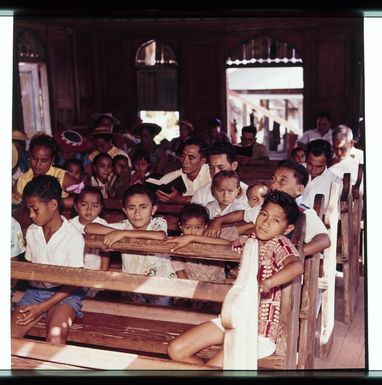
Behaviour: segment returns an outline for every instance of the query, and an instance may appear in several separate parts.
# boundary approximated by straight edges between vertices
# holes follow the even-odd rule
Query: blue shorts
[[[24,296],[20,299],[16,305],[16,307],[20,307],[29,305],[34,304],[38,304],[46,301],[52,297],[62,286],[58,286],[48,289],[30,288],[25,291]],[[69,296],[58,303],[59,304],[66,304],[70,306],[75,310],[75,314],[78,318],[82,318],[83,314],[81,310],[82,306],[82,299],[86,296],[86,292],[83,288],[79,288]],[[47,312],[43,313],[43,317],[46,317]]]

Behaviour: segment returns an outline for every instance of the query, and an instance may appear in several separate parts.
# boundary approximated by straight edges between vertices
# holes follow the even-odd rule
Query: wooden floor
[[[342,291],[343,287],[343,280],[341,276],[336,276],[336,293],[334,341],[330,352],[327,359],[315,358],[314,365],[315,369],[361,369],[365,368],[365,332],[364,291],[364,278],[361,276],[357,295],[356,314],[351,324],[347,326],[343,321],[344,307]]]

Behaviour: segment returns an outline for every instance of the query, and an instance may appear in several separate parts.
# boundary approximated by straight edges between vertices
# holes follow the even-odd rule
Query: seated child
[[[144,185],[136,184],[131,186],[124,192],[122,200],[122,208],[127,217],[127,219],[117,223],[110,223],[106,226],[98,223],[90,223],[85,226],[85,232],[89,233],[105,235],[104,240],[105,245],[110,246],[116,242],[128,237],[133,238],[141,238],[162,240],[166,238],[167,234],[167,222],[161,217],[153,218],[157,208],[153,194]],[[171,258],[166,256],[137,255],[124,253],[122,255],[122,271],[126,273],[143,275],[148,276],[156,276],[172,278],[176,276],[171,264]],[[138,300],[144,302],[166,305],[170,303],[170,297],[160,297],[148,295],[132,293],[129,297],[133,300]]]
[[[225,281],[224,262],[218,261],[206,261],[200,262],[178,258],[173,258],[172,265],[176,273],[178,278],[190,279],[195,280],[202,281],[217,282],[221,283]],[[202,236],[209,222],[209,216],[207,210],[202,205],[196,204],[190,204],[183,207],[179,214],[179,226],[183,236],[192,235]]]
[[[211,186],[212,195],[214,196],[215,200],[208,203],[206,207],[209,213],[210,219],[227,214],[228,213],[239,210],[243,210],[247,207],[242,203],[238,202],[237,198],[240,194],[241,191],[239,174],[232,170],[223,170],[214,175]]]
[[[130,184],[134,184],[139,183],[143,184],[146,179],[152,176],[151,173],[151,160],[150,155],[148,151],[143,149],[135,149],[134,153],[132,158],[133,168],[131,175]]]
[[[17,259],[23,255],[25,251],[25,242],[21,227],[19,223],[15,218],[11,217],[11,258]],[[13,293],[17,282],[17,280],[12,278],[11,281],[11,302],[12,300]],[[11,303],[11,310],[13,310],[13,307]]]
[[[239,235],[252,228],[255,222],[265,195],[268,191],[268,187],[262,183],[254,183],[248,187],[246,192],[247,200],[247,207],[216,217],[215,217],[206,230],[205,235],[210,236],[220,236],[222,229],[222,225],[243,221],[247,222],[247,224],[235,226]]]
[[[305,168],[306,166],[306,153],[304,149],[300,147],[296,147],[292,150],[291,155],[291,160],[293,160],[297,163],[303,165]]]
[[[300,214],[296,202],[289,194],[278,191],[267,195],[255,223],[255,232],[249,237],[256,237],[259,241],[259,268],[258,275],[260,296],[258,326],[258,358],[262,358],[270,355],[276,350],[279,333],[278,319],[272,315],[280,311],[280,301],[281,285],[288,283],[303,272],[303,266],[301,262],[299,253],[285,235],[293,231],[295,223]],[[203,363],[205,362],[194,354],[211,345],[223,344],[225,331],[219,317],[191,328],[172,340],[168,346],[168,354],[173,360],[194,363]],[[230,242],[223,239],[189,235],[180,237],[182,246],[188,244],[182,241],[187,237],[188,242],[194,241],[203,243],[230,244]],[[217,355],[209,360],[206,364],[223,367],[223,348]],[[241,251],[247,237],[243,237],[233,244],[234,250]]]
[[[25,259],[33,263],[38,263],[79,268],[83,268],[84,244],[83,236],[59,212],[62,191],[59,181],[55,177],[48,175],[38,175],[28,182],[23,190],[23,200],[29,212],[29,216],[33,222],[29,227],[26,234],[26,246]],[[81,300],[85,295],[85,289],[67,285],[59,285],[46,282],[31,281],[30,286],[12,312],[11,321],[11,331],[12,337],[23,338],[31,328],[39,322],[42,317],[46,317],[46,341],[58,344],[65,344],[68,332],[76,316],[81,318],[83,315],[81,311],[82,304]]]
[[[129,165],[129,160],[126,156],[122,155],[117,155],[112,159],[113,175],[110,184],[112,187],[109,198],[120,199],[122,198],[123,193],[129,184],[130,176],[131,171]]]
[[[97,188],[92,186],[85,186],[80,193],[75,195],[74,200],[74,207],[78,215],[75,217],[68,220],[81,234],[84,234],[84,227],[89,223],[99,223],[105,225],[109,224],[106,221],[98,216],[103,208],[103,199],[101,191]],[[105,252],[100,254],[99,250],[90,248],[85,248],[84,261],[84,267],[90,269],[106,271],[109,269],[110,258],[109,254]],[[94,297],[99,290],[98,289],[90,288],[87,294],[89,296]]]
[[[92,170],[92,174],[90,184],[91,186],[99,188],[102,194],[103,198],[107,199],[107,198],[111,197],[113,171],[112,166],[112,158],[109,154],[105,153],[100,153],[93,158]]]
[[[70,158],[65,161],[63,165],[64,170],[65,170],[75,177],[81,185],[82,186],[85,184],[90,184],[90,175],[85,172],[85,169],[83,164],[81,160],[76,158]],[[74,190],[71,189],[72,185],[71,187],[70,185],[69,190],[75,192],[75,188]],[[78,185],[74,185],[74,187],[78,187]],[[82,184],[80,183],[83,182]]]

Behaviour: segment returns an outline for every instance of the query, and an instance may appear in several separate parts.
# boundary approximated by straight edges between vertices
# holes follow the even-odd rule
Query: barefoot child
[[[60,214],[59,208],[61,203],[62,190],[59,182],[55,177],[47,175],[38,175],[28,182],[23,190],[23,200],[29,211],[29,215],[33,223],[29,227],[26,234],[26,246],[25,259],[33,263],[39,263],[79,268],[83,268],[84,244],[83,236]],[[82,317],[81,306],[81,300],[85,295],[85,289],[73,286],[52,284],[47,282],[30,281],[31,288],[27,289],[24,295],[16,305],[11,317],[11,331],[12,337],[23,338],[31,328],[39,322],[42,317],[46,317],[46,341],[58,344],[65,344],[67,335],[75,317]]]
[[[106,226],[98,223],[90,223],[85,226],[85,232],[89,233],[105,235],[104,240],[105,245],[110,246],[116,242],[124,238],[141,238],[162,240],[166,238],[167,234],[167,222],[162,218],[153,218],[157,208],[154,200],[154,196],[148,188],[141,184],[134,184],[127,189],[123,194],[122,203],[123,210],[127,217],[127,219],[117,223],[110,223]],[[126,273],[143,275],[148,276],[158,276],[171,278],[176,276],[171,264],[171,258],[166,256],[138,255],[122,253],[122,271]],[[132,293],[131,298],[137,299],[141,302],[145,302],[166,305],[170,302],[170,297],[160,297],[148,295]]]
[[[283,192],[278,191],[267,195],[255,224],[255,232],[250,236],[259,239],[259,270],[258,275],[260,295],[258,331],[258,357],[262,358],[271,355],[276,349],[276,343],[279,331],[278,319],[272,315],[280,311],[280,300],[281,290],[280,286],[289,282],[303,273],[303,267],[297,251],[286,236],[294,229],[294,224],[299,216],[299,210],[297,204],[291,196]],[[224,338],[224,328],[219,317],[196,326],[186,331],[174,339],[168,346],[168,354],[174,360],[192,363],[202,363],[205,362],[194,354],[211,345],[223,344]],[[190,242],[195,242],[219,244],[230,244],[230,242],[222,239],[191,235],[178,238],[183,241],[178,243],[177,248],[186,244],[185,237]],[[207,364],[220,367],[223,365],[223,349],[217,355],[209,360]],[[247,237],[243,237],[233,243],[234,250],[241,251]],[[173,238],[167,242],[174,242]]]

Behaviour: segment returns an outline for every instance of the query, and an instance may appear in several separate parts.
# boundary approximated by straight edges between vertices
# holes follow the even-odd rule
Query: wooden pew
[[[257,309],[254,298],[257,298],[257,282],[253,278],[254,271],[253,264],[257,246],[257,242],[246,244],[241,262],[243,266],[234,285],[222,284],[156,277],[149,277],[109,271],[106,272],[12,261],[12,277],[21,280],[38,280],[61,284],[101,288],[109,290],[134,292],[223,302],[222,321],[227,329],[227,354],[224,358],[224,369],[255,369],[253,358],[249,363],[248,358],[253,356],[248,350],[253,349],[253,344],[244,344],[248,330],[257,330],[253,325],[253,308]],[[97,305],[97,300],[86,300],[87,305],[85,317],[81,320],[76,320],[69,333],[68,343],[94,344],[98,348],[112,347],[140,353],[139,358],[155,354],[164,356],[166,346],[170,339],[192,325],[205,321],[197,312],[146,305],[129,305],[131,311],[134,307],[137,312],[128,311],[128,318],[120,308],[127,304],[109,303],[109,310]],[[268,369],[296,369],[296,358],[298,331],[298,322],[301,282],[299,277],[291,283],[282,287],[282,306],[280,318],[281,340],[275,354],[258,361],[259,368]],[[171,255],[212,260],[237,261],[241,258],[227,246],[191,244],[180,251],[172,252]],[[115,244],[106,250],[116,250],[134,252],[139,251],[143,253],[168,254],[172,245],[160,246],[161,241],[135,240],[126,239]],[[105,249],[100,236],[86,235],[86,246]],[[37,327],[33,328],[30,334],[43,339],[44,325],[40,323]],[[205,358],[216,352],[216,346],[199,353]],[[157,316],[154,319],[146,314],[150,311]],[[112,306],[119,314],[110,314]],[[157,368],[156,363],[152,363],[152,369]],[[252,306],[241,306],[252,302]],[[176,311],[175,317],[169,315]],[[241,348],[234,347],[237,342]],[[88,307],[93,301],[93,308]],[[237,357],[240,351],[241,358]],[[178,316],[183,313],[183,318]],[[246,350],[242,351],[244,345]]]
[[[332,183],[326,211],[323,220],[328,230],[331,243],[330,247],[324,250],[324,257],[322,267],[322,271],[319,280],[319,287],[321,291],[321,311],[319,319],[317,348],[320,357],[327,357],[330,351],[333,342],[334,336],[335,306],[335,289],[336,267],[337,243],[340,202],[341,189],[342,189],[341,183]]]
[[[256,165],[243,165],[238,167],[237,171],[239,175],[241,181],[250,185],[256,182],[261,181],[267,183],[272,179],[273,173],[277,166],[279,160],[267,160],[263,163]]]
[[[359,281],[359,277],[361,269],[360,268],[362,264],[361,241],[361,223],[363,219],[363,165],[359,163],[357,179],[356,182],[352,187],[353,206],[352,208],[353,218],[352,223],[353,243],[352,248],[354,264],[356,264],[355,268],[356,274],[355,280],[356,282],[356,287],[358,288]]]
[[[345,324],[350,324],[353,318],[355,312],[358,275],[358,262],[354,259],[353,244],[353,204],[352,191],[350,177],[350,173],[345,173],[343,180],[343,188],[340,200],[340,236],[339,243],[340,249],[337,253],[337,263],[342,265],[344,285],[344,301],[345,305],[344,320]]]
[[[298,357],[297,369],[302,369],[313,368],[315,352],[316,315],[317,306],[320,260],[320,253],[309,256],[305,256],[304,263],[304,269],[303,282],[301,291],[300,322],[299,338]],[[323,216],[324,200],[324,194],[316,194],[314,204],[314,208],[320,218]]]

